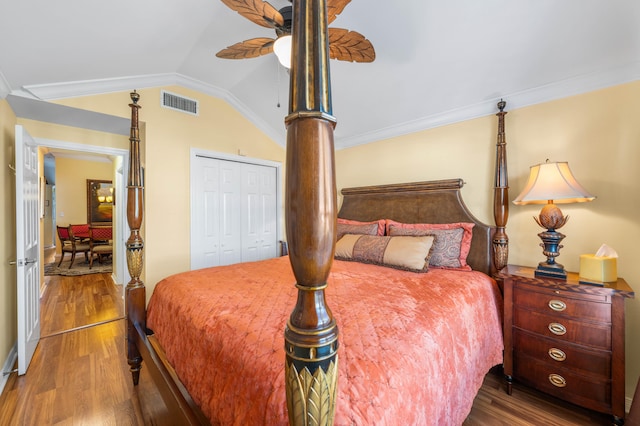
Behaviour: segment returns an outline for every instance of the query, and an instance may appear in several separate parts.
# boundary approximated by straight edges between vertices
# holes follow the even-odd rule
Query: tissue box
[[[581,280],[604,282],[611,282],[617,280],[617,258],[606,256],[597,256],[593,254],[584,254],[580,256],[580,267],[579,276]]]

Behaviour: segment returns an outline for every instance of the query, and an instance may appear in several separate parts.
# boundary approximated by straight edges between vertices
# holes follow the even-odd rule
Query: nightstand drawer
[[[565,342],[561,342],[556,339],[544,338],[515,328],[513,339],[513,350],[550,364],[583,374],[589,374],[599,376],[604,380],[611,377],[611,354],[607,351],[602,351],[588,350],[580,346]]]
[[[520,307],[526,307],[544,313],[556,315],[569,316],[579,318],[583,320],[591,320],[601,322],[610,323],[611,319],[611,305],[608,303],[603,303],[567,297],[565,295],[554,293],[551,289],[545,292],[531,291],[518,287],[514,288],[514,303]],[[604,302],[605,297],[599,297]]]
[[[514,373],[517,379],[538,389],[568,401],[582,406],[601,411],[608,411],[611,407],[611,382],[607,380],[600,380],[587,376],[583,376],[562,368],[558,368],[552,364],[544,363],[530,357],[514,353]]]
[[[611,350],[611,327],[608,325],[601,325],[594,323],[585,323],[578,321],[551,315],[547,315],[524,309],[519,309],[514,312],[513,317],[514,326],[543,336],[563,341],[586,345],[605,350]]]

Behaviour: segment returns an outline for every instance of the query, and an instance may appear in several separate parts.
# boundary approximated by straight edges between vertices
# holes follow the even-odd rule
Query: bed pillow
[[[374,264],[399,269],[417,272],[428,272],[429,259],[435,237],[431,236],[379,236],[346,234],[336,243],[335,255],[336,259]]]
[[[402,235],[433,235],[435,238],[434,246],[430,258],[430,266],[438,268],[453,269],[469,271],[471,268],[466,261],[471,245],[473,223],[460,222],[445,224],[405,224],[386,219],[386,229],[387,235],[395,236]]]
[[[385,229],[385,219],[369,222],[364,222],[339,218],[337,220],[337,240],[339,240],[343,235],[348,234],[373,235],[377,235],[381,236],[384,235]]]

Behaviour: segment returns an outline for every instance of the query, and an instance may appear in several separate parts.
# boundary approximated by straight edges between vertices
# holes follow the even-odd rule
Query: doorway
[[[42,338],[124,318],[124,286],[130,279],[126,266],[124,240],[129,230],[125,220],[125,205],[124,176],[128,158],[128,150],[81,145],[66,142],[36,139],[40,150],[45,153],[44,180],[52,190],[44,193],[50,207],[55,205],[48,211],[46,200],[44,213],[50,224],[43,220],[43,232],[40,239],[43,248],[41,266],[45,272],[40,298],[41,316],[41,334]],[[106,178],[114,183],[114,199],[121,201],[113,204],[112,224],[114,232],[114,247],[112,259],[100,266],[96,260],[91,271],[82,253],[77,254],[72,270],[52,275],[46,273],[59,264],[60,256],[60,242],[49,235],[50,229],[55,235],[57,223],[63,226],[75,223],[87,223],[87,204],[86,179]],[[69,264],[70,255],[66,253],[64,262],[58,272]],[[66,192],[66,199],[64,185],[71,186]],[[60,167],[68,170],[60,173]],[[60,179],[56,180],[56,168]],[[93,270],[102,272],[87,274]],[[69,193],[76,194],[70,198]],[[59,203],[58,195],[63,202]],[[103,272],[110,267],[111,271]]]

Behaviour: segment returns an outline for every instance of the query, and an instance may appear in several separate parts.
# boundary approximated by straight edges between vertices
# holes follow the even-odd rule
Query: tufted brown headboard
[[[460,190],[465,183],[461,179],[444,180],[348,188],[342,189],[343,201],[338,217],[351,220],[370,221],[381,219],[390,219],[405,223],[442,223],[465,222],[474,223],[472,245],[466,262],[475,270],[481,271],[491,276],[496,273],[493,258],[492,240],[495,232],[495,227],[484,224],[475,218],[467,208],[462,200]]]

